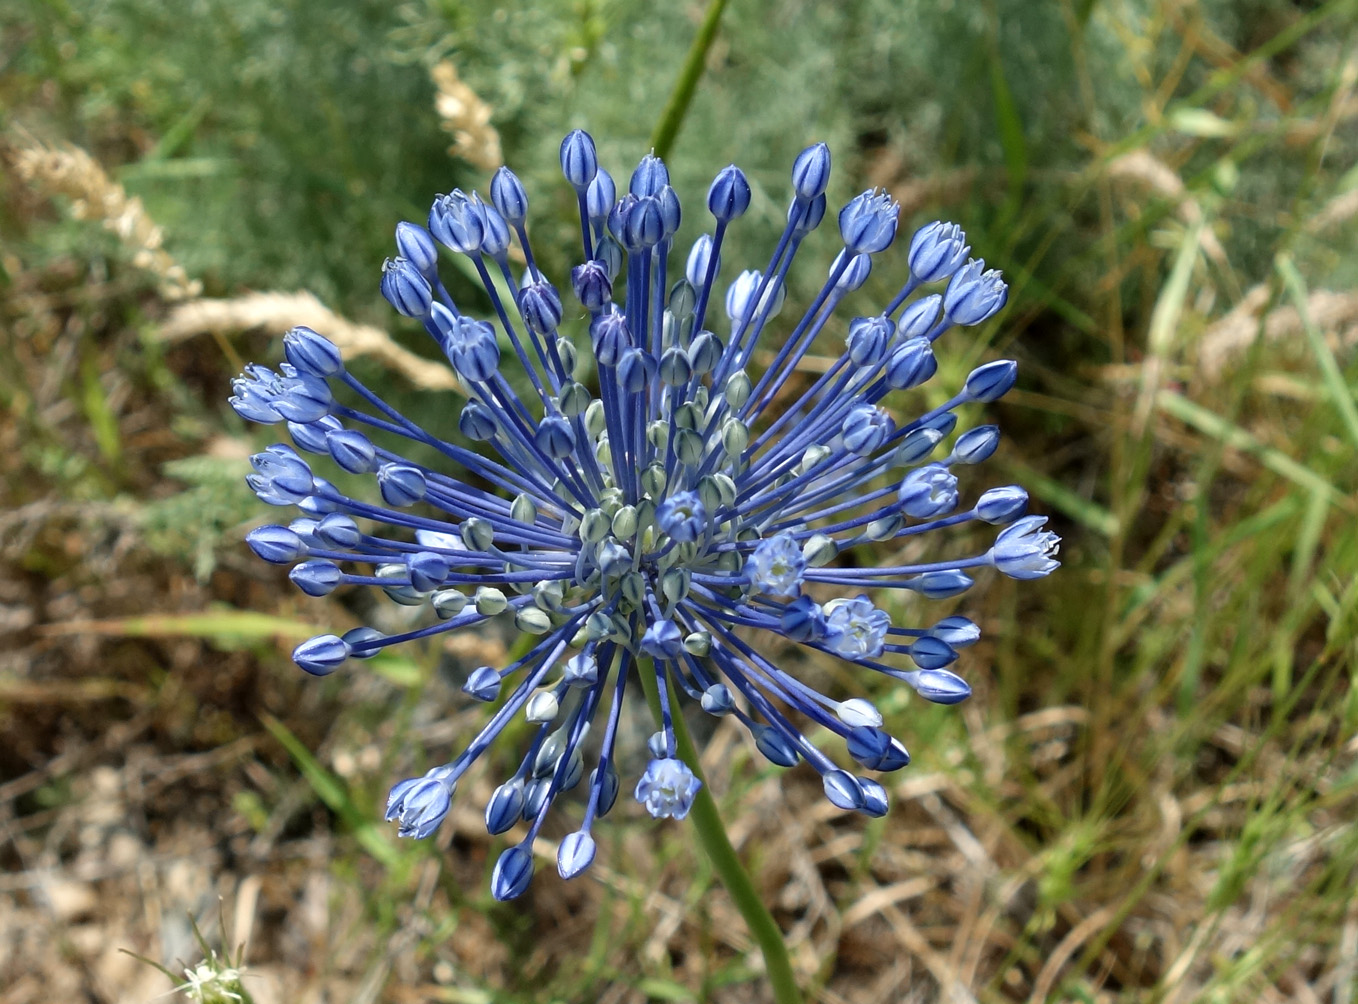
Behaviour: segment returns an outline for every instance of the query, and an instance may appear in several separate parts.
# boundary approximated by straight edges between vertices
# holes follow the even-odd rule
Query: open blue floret
[[[558,795],[583,785],[584,822],[559,843],[558,870],[567,879],[587,870],[596,855],[591,830],[626,782],[652,816],[685,818],[702,783],[677,756],[668,695],[676,688],[711,715],[737,717],[773,764],[810,763],[834,805],[878,817],[888,811],[885,787],[841,768],[807,739],[795,717],[841,736],[850,759],[871,772],[903,768],[910,756],[869,701],[831,698],[802,682],[768,642],[796,644],[903,682],[929,702],[958,703],[971,689],[950,667],[980,632],[967,618],[949,615],[928,628],[895,627],[871,591],[902,588],[934,600],[964,593],[979,567],[1027,580],[1052,572],[1059,542],[1016,485],[969,494],[958,470],[989,458],[999,441],[994,425],[954,433],[960,405],[998,400],[1015,382],[1016,364],[1004,359],[979,366],[947,400],[906,422],[889,394],[921,386],[937,373],[934,344],[953,327],[984,323],[1003,307],[1008,291],[999,273],[972,259],[957,225],[932,222],[911,237],[904,283],[880,312],[837,320],[840,308],[897,238],[898,206],[885,192],[865,191],[837,214],[842,249],[801,317],[782,323],[786,278],[804,240],[826,217],[830,151],[817,143],[796,158],[786,227],[766,264],[721,278],[726,234],[751,205],[751,186],[736,166],[722,169],[707,194],[713,225],[688,251],[682,273],[670,272],[681,209],[663,161],[646,156],[620,196],[586,132],[574,131],[561,145],[561,168],[578,202],[583,257],[569,277],[569,303],[537,266],[527,235],[528,191],[508,168],[491,180],[490,201],[458,191],[436,198],[425,226],[401,222],[380,291],[400,314],[419,320],[447,357],[466,394],[456,425],[463,438],[413,423],[347,372],[336,346],[306,327],[288,333],[279,372],[252,364],[234,384],[233,407],[249,421],[286,425],[293,442],[254,456],[248,482],[263,502],[301,510],[292,523],[255,528],[247,541],[263,560],[292,566],[292,581],[313,597],[347,586],[377,586],[396,602],[429,610],[427,625],[389,636],[367,626],[302,642],[293,658],[317,676],[400,643],[506,618],[533,641],[511,666],[474,668],[462,688],[473,699],[499,704],[487,723],[452,761],[393,787],[386,814],[405,836],[428,837],[447,815],[459,779],[515,717],[536,726],[518,771],[496,789],[484,811],[490,833],[527,828],[495,866],[491,891],[502,900],[522,894],[533,874],[532,845]],[[643,760],[617,761],[618,716],[642,673],[653,674],[665,717]],[[489,319],[471,316],[439,278],[439,246],[467,258],[489,303]],[[970,522],[1005,527],[983,554],[948,555],[945,529]],[[315,474],[308,455],[325,456],[344,473],[372,478],[376,491],[356,498]],[[426,466],[389,447],[403,439],[446,461]],[[834,361],[815,375],[801,365],[813,348]],[[836,557],[861,546],[874,559],[849,568]],[[916,559],[918,540],[940,541],[936,560]]]

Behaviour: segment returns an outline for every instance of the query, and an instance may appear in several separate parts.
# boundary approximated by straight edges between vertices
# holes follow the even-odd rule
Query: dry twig
[[[230,299],[201,299],[176,307],[160,330],[161,337],[168,341],[177,341],[202,334],[263,328],[278,334],[297,325],[308,326],[330,338],[348,358],[370,355],[397,370],[419,388],[430,390],[460,390],[460,386],[450,368],[417,355],[400,346],[383,330],[349,321],[324,306],[312,293],[257,292]]]

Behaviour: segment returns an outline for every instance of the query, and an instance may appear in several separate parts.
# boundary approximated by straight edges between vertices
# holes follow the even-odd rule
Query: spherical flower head
[[[658,758],[649,762],[636,787],[635,797],[654,818],[667,818],[684,819],[689,812],[702,783],[684,762],[674,758]]]
[[[784,532],[760,541],[746,562],[745,571],[752,588],[759,592],[782,596],[798,596],[807,566],[801,547],[791,532]]]
[[[670,496],[657,509],[656,518],[661,530],[677,543],[690,543],[696,541],[707,527],[708,513],[697,491],[689,491]]]
[[[427,777],[405,780],[394,786],[389,796],[385,818],[389,821],[399,821],[398,836],[422,839],[432,834],[449,812],[454,787],[443,780]]]
[[[1060,537],[1052,531],[1042,529],[1048,519],[1044,516],[1029,516],[1021,519],[1001,531],[991,552],[991,558],[996,568],[1012,578],[1024,580],[1045,577],[1061,565],[1054,557],[1059,552]]]
[[[213,951],[208,959],[191,968],[184,968],[186,982],[176,987],[176,991],[183,992],[188,1000],[197,1004],[238,1004],[246,999],[242,981],[245,973],[243,968],[228,965]]]
[[[882,654],[887,630],[890,626],[890,619],[886,612],[876,608],[866,596],[860,596],[853,599],[843,601],[834,606],[826,618],[827,642],[832,651],[848,658],[876,658]]]
[[[497,741],[527,725],[533,742],[513,776],[492,779],[484,816],[488,832],[528,831],[496,861],[490,891],[501,900],[522,895],[534,874],[534,842],[554,804],[578,786],[585,824],[559,842],[557,869],[567,879],[586,871],[598,851],[590,827],[611,809],[624,783],[654,816],[684,818],[701,783],[679,759],[672,716],[644,745],[630,743],[623,684],[652,673],[658,688],[746,729],[764,758],[786,768],[814,766],[833,805],[875,817],[888,811],[883,785],[839,769],[806,738],[806,723],[835,726],[850,758],[869,770],[897,770],[910,760],[874,705],[853,695],[819,693],[783,651],[795,643],[904,683],[929,702],[953,703],[970,693],[956,663],[980,631],[962,616],[893,627],[862,589],[908,589],[922,602],[956,596],[974,584],[966,572],[990,564],[1015,577],[1036,577],[1055,568],[1056,538],[1029,519],[1022,489],[976,487],[976,505],[958,512],[958,471],[969,492],[999,438],[993,425],[954,435],[959,410],[994,401],[1015,383],[1014,362],[990,362],[916,402],[931,409],[921,417],[903,392],[937,377],[952,328],[992,316],[1007,295],[999,274],[971,261],[960,228],[939,222],[914,233],[909,249],[880,257],[897,235],[899,208],[884,192],[864,192],[837,213],[843,247],[803,269],[819,242],[804,240],[828,214],[829,148],[816,143],[796,158],[784,230],[765,272],[724,267],[753,201],[750,180],[734,165],[720,171],[705,194],[711,220],[675,276],[681,202],[660,159],[644,156],[620,194],[588,134],[576,130],[561,143],[561,164],[581,227],[569,285],[579,306],[562,304],[556,253],[533,254],[529,228],[527,190],[508,167],[495,173],[487,197],[456,191],[433,201],[427,228],[401,222],[380,290],[401,314],[416,319],[453,366],[461,401],[427,428],[362,384],[332,344],[308,328],[289,332],[277,370],[251,365],[233,385],[232,406],[249,421],[285,425],[295,447],[278,444],[253,457],[248,483],[262,501],[300,513],[249,533],[248,545],[263,560],[287,566],[294,586],[312,596],[373,587],[407,609],[389,631],[363,625],[302,641],[293,653],[301,669],[322,677],[401,643],[463,629],[514,630],[522,640],[513,661],[465,669],[464,696],[492,704],[482,729],[457,740],[450,761],[393,789],[387,812],[403,836],[428,837],[448,813],[455,783]],[[869,295],[888,267],[904,273],[900,293],[849,318],[839,303]],[[1014,523],[988,550],[959,552],[974,535],[943,539],[962,523]],[[789,282],[821,283],[798,318],[779,320]],[[441,279],[439,244],[472,259]],[[335,484],[311,470],[311,462],[340,468]]]

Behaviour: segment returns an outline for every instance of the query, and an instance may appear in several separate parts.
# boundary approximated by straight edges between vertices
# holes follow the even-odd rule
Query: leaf
[[[44,625],[40,630],[49,635],[91,634],[130,637],[196,637],[229,644],[272,638],[304,639],[316,634],[317,628],[289,618],[222,606],[199,613],[155,615],[100,620],[80,621]]]
[[[325,805],[338,815],[364,849],[390,870],[402,864],[404,856],[401,851],[350,798],[349,790],[343,782],[327,770],[281,721],[267,713],[261,713],[260,718],[266,728],[290,755],[317,796]]]

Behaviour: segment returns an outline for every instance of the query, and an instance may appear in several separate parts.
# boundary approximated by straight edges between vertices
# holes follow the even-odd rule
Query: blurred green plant
[[[785,165],[809,138],[827,139],[837,156],[834,196],[874,183],[890,187],[914,221],[953,217],[1014,283],[1006,318],[945,363],[960,370],[991,350],[1020,353],[1022,388],[1002,416],[1012,474],[1070,521],[1065,567],[1036,594],[996,583],[976,610],[994,642],[965,668],[977,692],[966,718],[921,708],[883,687],[875,694],[892,730],[916,736],[905,807],[887,821],[849,832],[807,817],[796,774],[776,807],[760,797],[767,777],[738,746],[708,771],[722,813],[759,853],[755,881],[798,937],[796,971],[844,997],[910,959],[910,980],[967,986],[979,1000],[1293,997],[1304,984],[1322,995],[1352,982],[1354,829],[1358,565],[1353,398],[1358,379],[1358,113],[1354,52],[1355,2],[1104,0],[936,5],[850,0],[837,4],[731,3],[670,160],[677,188],[692,195],[713,161],[739,161],[756,185],[745,247],[763,247],[782,210]],[[166,246],[211,293],[308,288],[345,315],[390,327],[419,352],[425,339],[390,318],[374,281],[397,218],[421,219],[431,192],[484,184],[482,173],[446,157],[427,69],[445,57],[490,107],[508,159],[524,170],[550,269],[564,268],[570,207],[556,179],[556,143],[569,126],[590,127],[610,167],[636,161],[697,29],[696,8],[615,0],[511,8],[484,0],[357,4],[20,0],[0,8],[0,108],[41,138],[87,146],[166,229]],[[165,361],[126,332],[153,328],[164,309],[111,233],[62,219],[5,179],[0,400],[6,419],[4,542],[18,541],[14,576],[58,580],[98,547],[70,555],[40,519],[111,522],[136,505],[150,547],[205,575],[247,495],[216,461],[183,461],[229,423],[219,398],[235,362],[204,341]],[[370,802],[318,758],[296,766],[337,832],[332,868],[360,893],[369,937],[327,949],[382,977],[390,939],[409,921],[420,973],[466,942],[512,957],[484,981],[460,969],[434,1000],[581,999],[608,981],[645,995],[707,998],[754,979],[708,873],[679,835],[623,826],[600,858],[621,862],[587,898],[594,924],[536,949],[531,919],[487,912],[456,880],[485,850],[462,836],[435,880],[415,865],[378,878],[366,870]],[[433,654],[347,693],[336,719],[278,721],[399,748],[410,729],[439,727],[391,696],[391,680],[436,679]],[[148,399],[200,426],[161,457],[132,408]],[[364,379],[419,419],[447,411],[446,399],[365,370]],[[248,626],[219,617],[209,623],[141,625],[155,637],[239,636]],[[291,788],[261,788],[247,825],[289,817]],[[447,927],[487,916],[489,931],[450,942]],[[814,867],[794,856],[809,831],[818,842]],[[581,904],[551,900],[552,918],[574,917]],[[812,912],[819,895],[837,904],[832,920]],[[6,677],[5,701],[28,692]]]

